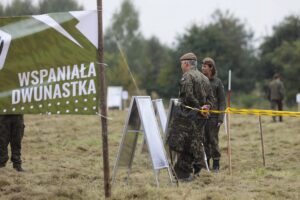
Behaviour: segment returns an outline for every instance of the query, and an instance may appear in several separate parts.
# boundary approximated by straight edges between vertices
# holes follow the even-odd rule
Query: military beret
[[[191,53],[187,53],[180,57],[180,61],[187,60],[193,60],[197,61],[197,58],[195,54],[190,52]]]
[[[214,68],[215,66],[215,61],[211,58],[209,57],[207,57],[203,59],[203,64],[209,64],[213,66]]]

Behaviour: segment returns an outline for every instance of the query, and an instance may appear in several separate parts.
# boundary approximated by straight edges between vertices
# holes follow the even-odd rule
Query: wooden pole
[[[265,160],[264,145],[263,135],[262,126],[261,117],[259,114],[259,124],[260,132],[261,140],[262,152],[263,164],[265,168]]]
[[[231,141],[230,124],[230,112],[228,112],[227,115],[227,145],[228,148],[227,149],[228,158],[229,166],[229,172],[231,176],[232,174],[232,169],[231,152]],[[229,70],[228,84],[228,88],[227,101],[228,108],[230,108],[231,89],[231,70]]]
[[[100,72],[99,76],[100,80],[98,81],[99,83],[100,104],[99,108],[100,108],[102,131],[102,140],[103,160],[104,178],[104,182],[105,198],[109,198],[111,195],[110,175],[109,164],[109,150],[108,146],[107,123],[107,117],[106,119],[107,113],[107,89],[105,77],[104,55],[103,40],[103,24],[102,17],[103,13],[102,4],[102,0],[97,0],[98,25],[98,60],[100,68],[99,71]]]
[[[230,124],[230,113],[229,111],[226,115],[228,116],[226,117],[227,123],[227,152],[228,156],[229,168],[229,172],[231,176],[232,174],[232,166],[231,151],[231,139]]]

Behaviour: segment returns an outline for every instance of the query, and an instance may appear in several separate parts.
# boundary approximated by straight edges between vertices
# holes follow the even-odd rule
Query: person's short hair
[[[280,74],[279,73],[275,73],[273,76],[273,80],[274,79],[280,78]]]

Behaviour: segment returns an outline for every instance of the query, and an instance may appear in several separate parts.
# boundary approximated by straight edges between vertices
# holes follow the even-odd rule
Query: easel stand
[[[129,110],[124,128],[122,137],[117,157],[113,171],[112,184],[114,184],[117,173],[118,167],[123,167],[127,168],[127,182],[130,175],[133,161],[138,139],[138,134],[143,132],[148,149],[152,163],[153,170],[157,186],[159,187],[159,173],[161,169],[167,169],[170,180],[170,183],[173,183],[173,178],[160,134],[159,127],[156,118],[152,102],[150,96],[136,96],[132,98]]]

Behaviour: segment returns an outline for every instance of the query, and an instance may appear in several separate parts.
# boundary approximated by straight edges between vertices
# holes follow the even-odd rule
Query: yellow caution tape
[[[189,109],[196,110],[204,113],[206,112],[218,114],[225,113],[232,114],[251,115],[270,116],[277,116],[296,117],[300,117],[300,112],[282,111],[267,110],[255,109],[245,109],[231,108],[227,108],[227,109],[223,111],[215,110],[203,110],[195,108],[194,108],[187,106],[183,106]]]

